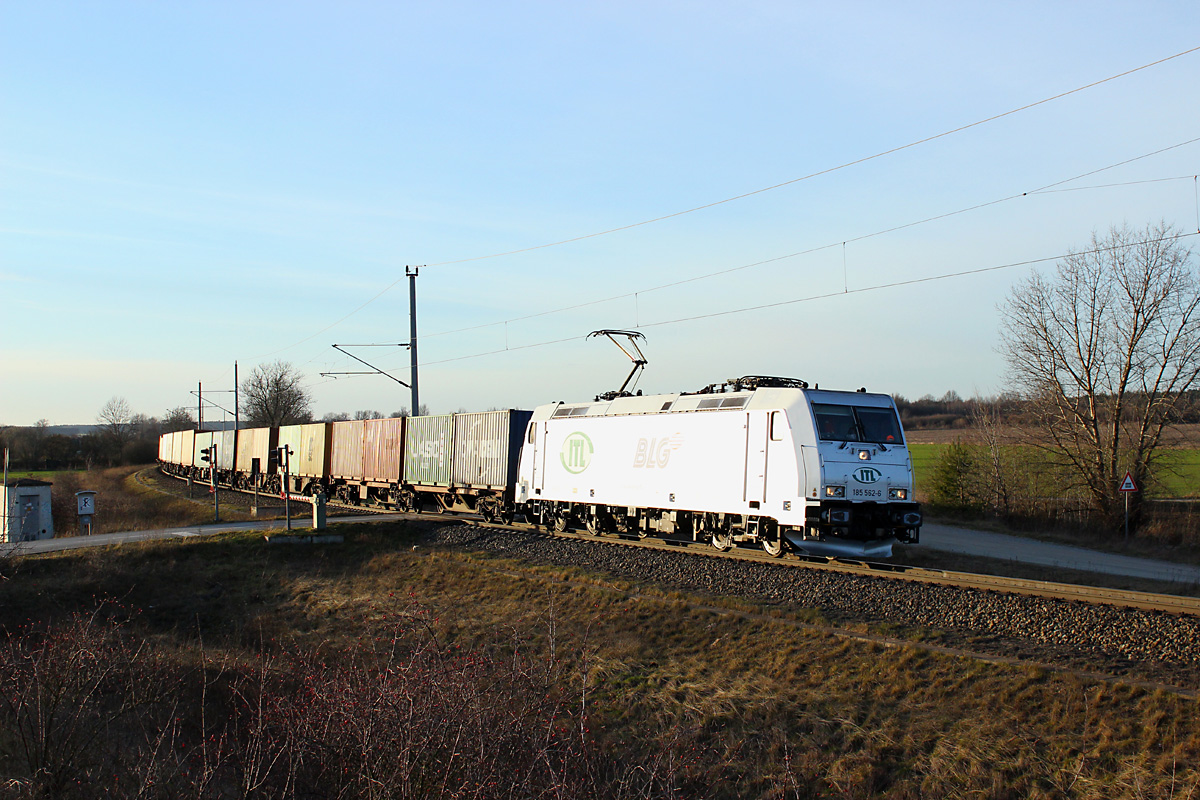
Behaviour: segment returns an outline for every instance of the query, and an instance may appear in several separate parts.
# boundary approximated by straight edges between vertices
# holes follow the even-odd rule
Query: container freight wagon
[[[579,522],[590,530],[666,535],[711,543],[723,551],[739,541],[758,542],[769,555],[780,555],[786,547],[821,555],[886,555],[895,541],[915,541],[921,521],[917,505],[911,501],[912,468],[893,403],[887,395],[822,391],[779,386],[730,392],[630,397],[585,404],[555,404],[535,409],[521,462],[515,501],[530,518],[562,530]]]
[[[488,520],[511,514],[514,485],[525,429],[532,412],[517,410],[495,411],[409,418],[405,437],[402,504],[411,508],[431,507],[443,510],[459,509],[477,511]]]
[[[228,429],[214,434],[213,441],[217,448],[217,464],[219,480],[224,483],[230,483],[236,470],[236,462],[238,430]]]
[[[205,451],[211,452],[210,448],[214,439],[214,432],[208,431],[194,433],[194,441],[192,467],[192,474],[196,479],[209,480],[210,463],[204,459],[209,457]]]
[[[234,488],[248,490],[255,489],[277,491],[279,487],[272,484],[277,465],[274,457],[278,440],[278,429],[265,427],[241,429],[237,431]]]
[[[160,465],[165,466],[171,463],[171,458],[172,454],[171,450],[174,442],[175,432],[170,432],[160,436],[157,459]]]
[[[186,476],[192,473],[195,436],[195,431],[190,430],[176,432],[176,437],[172,449],[172,461],[179,475]]]
[[[284,426],[278,428],[278,447],[289,447],[286,465],[291,484],[287,490],[307,494],[314,494],[328,484],[331,460],[331,423],[324,422]],[[285,467],[281,463],[280,471]]]
[[[398,502],[401,490],[405,417],[334,422],[331,433],[332,449],[329,488],[329,494],[345,502],[386,504]]]

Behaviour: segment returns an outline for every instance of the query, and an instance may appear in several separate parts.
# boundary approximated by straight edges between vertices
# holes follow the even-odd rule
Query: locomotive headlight
[[[845,498],[845,485],[827,485],[825,489],[825,496],[835,498]]]
[[[890,500],[908,500],[908,489],[904,488],[890,488],[888,494]]]

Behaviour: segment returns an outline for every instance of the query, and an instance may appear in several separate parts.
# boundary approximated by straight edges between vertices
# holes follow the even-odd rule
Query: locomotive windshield
[[[834,405],[813,403],[813,407],[820,439],[836,441],[899,444],[903,441],[898,420],[893,408]]]

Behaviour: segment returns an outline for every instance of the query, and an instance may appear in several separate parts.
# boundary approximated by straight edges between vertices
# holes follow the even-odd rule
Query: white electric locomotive
[[[723,551],[738,542],[754,542],[775,557],[789,548],[812,555],[888,556],[894,542],[917,542],[922,518],[913,496],[913,468],[895,406],[888,394],[819,390],[793,379],[750,377],[711,387],[700,393],[613,397],[589,403],[555,403],[535,408],[521,450],[515,493],[516,508],[530,519],[563,531],[577,524],[594,533],[612,532],[706,541]]]

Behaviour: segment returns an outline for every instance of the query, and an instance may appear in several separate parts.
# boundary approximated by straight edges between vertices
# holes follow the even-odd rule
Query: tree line
[[[48,419],[41,419],[32,426],[0,426],[0,451],[8,450],[11,470],[45,471],[154,463],[158,456],[158,441],[162,434],[182,430],[196,430],[198,426],[194,409],[182,406],[169,409],[160,417],[134,412],[125,397],[113,396],[98,412],[95,425],[86,433],[72,435],[53,431]],[[316,422],[311,409],[312,398],[300,372],[288,362],[277,361],[257,366],[240,386],[240,427],[268,427]],[[408,408],[402,407],[389,415],[373,410],[360,410],[352,413],[327,413],[320,421],[356,420],[408,416]],[[422,404],[421,414],[428,413],[428,407]],[[206,424],[205,429],[220,427]]]

